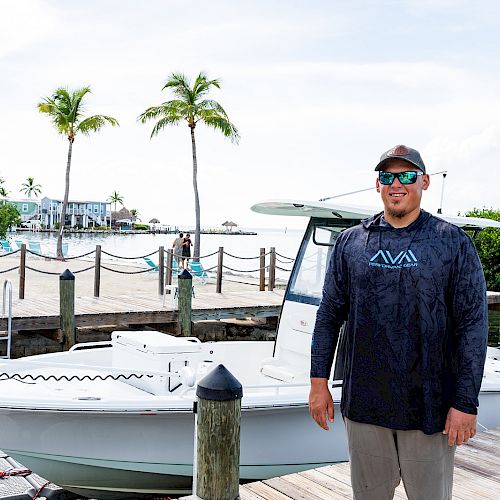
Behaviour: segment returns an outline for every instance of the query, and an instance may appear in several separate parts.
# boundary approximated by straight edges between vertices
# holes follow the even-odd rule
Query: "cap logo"
[[[410,151],[407,147],[403,145],[400,145],[395,147],[386,153],[388,157],[389,156],[403,156],[408,155]]]

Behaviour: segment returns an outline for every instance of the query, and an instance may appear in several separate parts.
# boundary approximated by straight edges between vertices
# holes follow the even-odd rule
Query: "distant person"
[[[336,241],[325,280],[322,299],[318,310],[312,339],[310,413],[319,426],[326,430],[334,418],[334,407],[328,381],[341,326],[346,322],[338,358],[344,361],[341,409],[346,428],[351,466],[351,480],[355,500],[390,500],[402,478],[409,500],[451,500],[455,446],[466,442],[476,434],[476,414],[486,352],[488,327],[485,281],[480,261],[471,239],[463,230],[420,209],[422,194],[429,187],[430,179],[419,152],[400,144],[383,154],[375,169],[377,173],[376,188],[381,195],[384,211],[342,232]]]
[[[179,269],[181,268],[182,260],[182,251],[184,239],[184,233],[180,232],[178,237],[176,237],[172,245],[174,257],[175,260]]]
[[[191,256],[191,249],[192,243],[190,237],[190,233],[186,233],[186,237],[183,239],[182,248],[182,266],[183,268],[187,268],[189,263],[189,259]]]

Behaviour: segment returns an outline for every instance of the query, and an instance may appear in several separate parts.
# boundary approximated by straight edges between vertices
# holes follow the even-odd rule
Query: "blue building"
[[[111,222],[111,204],[107,202],[97,201],[68,201],[64,226],[72,228],[76,226],[84,228],[90,228],[100,226],[110,226]],[[41,201],[41,222],[47,228],[53,228],[55,224],[60,224],[61,220],[61,212],[63,201],[61,200],[44,197]]]

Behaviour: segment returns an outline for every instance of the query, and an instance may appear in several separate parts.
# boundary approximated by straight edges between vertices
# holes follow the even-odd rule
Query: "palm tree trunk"
[[[193,253],[193,258],[195,261],[199,260],[200,252],[200,234],[201,230],[200,219],[200,207],[198,190],[197,181],[197,166],[196,147],[194,131],[194,126],[191,126],[192,158],[193,156],[193,185],[195,201],[195,216],[196,220],[195,233],[195,239]]]
[[[73,140],[69,138],[69,146],[68,151],[66,171],[65,180],[65,190],[62,208],[61,209],[61,213],[60,228],[58,236],[57,245],[57,259],[64,260],[62,249],[62,242],[65,222],[65,218],[68,202],[69,193],[70,173]]]

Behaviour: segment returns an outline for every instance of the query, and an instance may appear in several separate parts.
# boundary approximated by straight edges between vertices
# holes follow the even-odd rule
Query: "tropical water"
[[[224,265],[246,274],[259,268],[259,248],[265,248],[267,253],[271,247],[275,247],[279,259],[278,266],[284,269],[291,269],[291,259],[295,258],[304,233],[302,229],[257,229],[250,230],[258,233],[254,235],[222,234],[201,234],[201,255],[204,256],[218,251],[219,247],[224,247],[224,251],[239,258],[224,255]],[[65,233],[65,240],[68,244],[68,257],[81,255],[95,249],[96,245],[101,245],[102,250],[113,255],[127,257],[139,257],[157,251],[160,246],[164,246],[166,250],[171,248],[176,235],[172,234],[131,234],[123,233],[119,234],[95,233]],[[19,232],[9,236],[10,243],[34,241],[39,242],[44,255],[55,255],[57,237],[56,233],[45,233]],[[217,254],[202,259],[204,267],[208,269],[217,264]],[[277,276],[284,277],[283,272],[278,270]],[[157,256],[153,256],[152,260],[157,262]],[[105,260],[111,257],[104,255]]]

